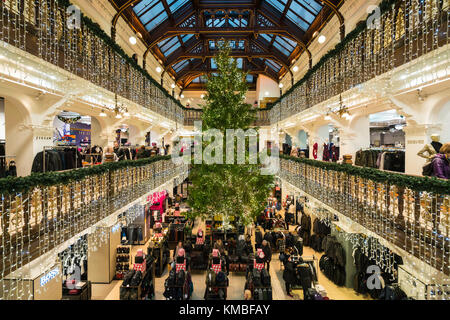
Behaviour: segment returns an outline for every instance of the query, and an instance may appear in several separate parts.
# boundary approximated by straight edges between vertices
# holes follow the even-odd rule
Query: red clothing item
[[[211,268],[217,275],[222,269],[222,268],[221,264],[213,264]]]
[[[254,268],[260,271],[263,269],[264,269],[265,264],[263,263],[256,263],[256,260],[254,260]]]

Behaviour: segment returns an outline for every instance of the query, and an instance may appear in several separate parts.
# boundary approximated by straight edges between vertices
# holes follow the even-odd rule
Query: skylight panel
[[[171,12],[172,13],[173,13],[177,10],[182,6],[188,2],[188,0],[174,0],[169,4],[169,8]]]

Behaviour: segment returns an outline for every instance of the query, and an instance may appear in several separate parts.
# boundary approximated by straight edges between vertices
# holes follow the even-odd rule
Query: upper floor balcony
[[[434,51],[448,44],[449,37],[448,26],[450,5],[448,1],[436,1],[432,0],[418,1],[394,0],[392,1],[383,1],[379,8],[372,13],[365,22],[360,22],[355,29],[346,36],[334,49],[330,51],[293,86],[272,105],[269,115],[271,122],[275,123],[308,109],[343,93],[381,75],[385,75],[389,80],[389,73],[395,69]],[[424,79],[431,75],[423,74]]]

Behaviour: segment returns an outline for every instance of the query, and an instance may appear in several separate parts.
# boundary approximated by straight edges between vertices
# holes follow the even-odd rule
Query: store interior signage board
[[[50,271],[40,278],[40,283],[41,287],[43,287],[50,281],[56,277],[59,273],[59,267],[56,268]]]

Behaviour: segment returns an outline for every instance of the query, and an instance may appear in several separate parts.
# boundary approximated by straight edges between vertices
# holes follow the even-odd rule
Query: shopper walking
[[[263,239],[262,245],[262,249],[264,253],[265,257],[265,261],[267,265],[267,270],[269,273],[270,269],[270,265],[272,256],[272,250],[270,245],[268,241],[264,240]]]
[[[103,163],[113,162],[117,162],[118,160],[118,156],[114,152],[112,147],[107,147],[103,155],[102,162]]]
[[[432,176],[439,178],[446,179],[450,179],[450,143],[445,143],[440,149],[438,154],[436,154],[432,161],[433,167],[433,172]]]
[[[286,294],[290,297],[294,297],[291,293],[291,282],[293,285],[296,281],[295,268],[294,264],[291,259],[291,257],[288,258],[288,259],[284,261],[284,265],[283,278],[285,282],[286,292]]]

